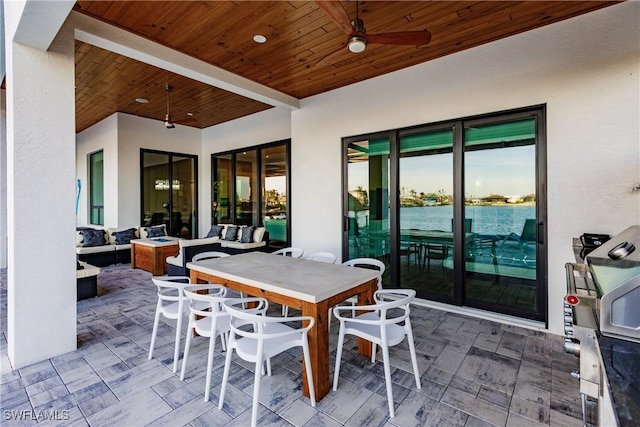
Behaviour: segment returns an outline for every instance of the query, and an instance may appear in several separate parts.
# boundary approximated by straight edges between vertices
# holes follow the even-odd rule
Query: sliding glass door
[[[415,130],[400,133],[399,180],[399,257],[399,274],[401,283],[409,283],[425,297],[433,297],[448,301],[453,299],[453,265],[454,243],[453,226],[454,210],[453,129],[448,126],[443,129]]]
[[[197,237],[197,223],[195,219],[197,211],[197,156],[184,154],[162,152],[142,149],[141,154],[141,194],[142,202],[141,223],[146,226],[165,224],[168,235],[188,238]]]
[[[373,257],[385,262],[388,271],[390,266],[391,234],[389,193],[390,183],[390,140],[383,137],[379,138],[373,137],[369,139],[348,141],[346,151],[347,162],[346,166],[347,210],[345,221],[347,239],[345,249],[347,259],[362,257]]]
[[[212,154],[212,224],[264,225],[269,235],[270,246],[274,248],[288,246],[290,241],[289,223],[290,219],[290,204],[287,198],[290,185],[289,171],[290,155],[290,142],[286,140],[225,153]]]
[[[482,308],[492,308],[509,313],[517,313],[519,309],[535,311],[538,304],[538,241],[542,242],[542,235],[538,236],[538,228],[542,223],[537,211],[536,160],[536,117],[515,118],[509,121],[478,120],[466,122],[464,129],[464,158],[465,218],[473,224],[474,238],[466,243],[465,260],[465,304]]]
[[[343,249],[346,258],[371,257],[383,260],[389,269],[384,286],[414,288],[420,298],[482,309],[546,322],[547,285],[545,236],[546,208],[544,199],[545,179],[544,107],[533,108],[462,119],[375,134],[344,138],[345,157],[343,210],[345,217]]]

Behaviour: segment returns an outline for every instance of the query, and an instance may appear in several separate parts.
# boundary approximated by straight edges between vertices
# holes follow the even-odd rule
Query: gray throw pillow
[[[165,229],[163,225],[158,225],[160,226],[156,226],[148,227],[146,229],[148,238],[158,237],[162,237],[166,235],[165,233]]]
[[[135,231],[134,227],[126,230],[114,232],[112,234],[115,238],[115,242],[120,245],[129,244],[132,239],[136,239]]]
[[[210,230],[206,236],[207,238],[216,237],[220,237],[221,233],[224,228],[223,226],[213,225],[212,225]]]
[[[242,229],[242,234],[240,240],[241,243],[252,243],[253,241],[253,234],[255,230],[256,226],[247,226]]]
[[[105,234],[103,230],[95,229],[90,229],[88,228],[81,231],[83,238],[83,247],[89,247],[102,246],[106,244],[105,238]]]
[[[224,239],[226,241],[232,241],[236,240],[238,228],[235,226],[228,226],[225,234]]]

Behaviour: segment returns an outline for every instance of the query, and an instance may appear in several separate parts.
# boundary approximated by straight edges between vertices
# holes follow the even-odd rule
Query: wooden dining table
[[[373,295],[377,289],[377,271],[369,269],[294,258],[260,252],[249,252],[226,257],[187,263],[192,283],[217,283],[252,296],[262,297],[270,301],[300,310],[304,316],[312,316],[315,320],[315,325],[308,333],[311,367],[316,399],[320,400],[329,392],[330,386],[329,355],[329,308],[334,306],[353,296],[357,296],[359,305],[374,304]],[[358,339],[358,352],[370,358],[371,354],[371,344],[366,340]],[[303,394],[308,397],[309,390],[303,364]]]

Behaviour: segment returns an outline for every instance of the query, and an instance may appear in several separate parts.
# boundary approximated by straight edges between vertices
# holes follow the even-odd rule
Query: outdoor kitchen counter
[[[603,336],[599,336],[599,341],[602,358],[609,385],[614,411],[621,427],[637,426],[640,419],[640,344],[629,341]]]
[[[610,391],[613,409],[620,427],[635,427],[640,419],[640,344],[625,340],[604,336],[599,334],[598,339],[599,347]],[[574,239],[573,248],[576,262],[581,264],[585,262],[584,257],[585,253],[578,239]]]

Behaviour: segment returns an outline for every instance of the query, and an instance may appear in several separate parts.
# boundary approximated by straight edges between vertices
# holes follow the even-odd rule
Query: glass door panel
[[[399,180],[399,245],[398,249],[400,282],[402,286],[415,289],[420,297],[447,301],[453,298],[454,281],[453,266],[454,245],[453,222],[454,215],[453,202],[454,177],[453,164],[453,129],[415,132],[400,135]]]
[[[236,192],[235,196],[236,204],[236,219],[235,223],[238,225],[250,225],[259,223],[258,212],[258,175],[257,152],[256,150],[242,152],[237,154],[235,167],[236,173]]]
[[[282,248],[288,246],[288,201],[287,197],[288,193],[287,188],[287,155],[286,144],[261,149],[262,161],[262,171],[261,175],[263,194],[262,202],[263,222],[266,229],[269,233],[270,245],[275,248]]]
[[[168,235],[188,238],[197,236],[197,223],[193,218],[197,209],[197,201],[195,195],[197,183],[197,156],[193,156],[141,150],[142,188],[142,223],[146,226],[165,224]]]
[[[102,150],[90,155],[90,183],[89,187],[90,191],[90,224],[104,225],[104,154]],[[79,207],[76,204],[76,215]]]
[[[346,260],[361,257],[370,257],[379,259],[386,263],[388,277],[389,272],[391,244],[389,191],[390,183],[390,142],[388,138],[347,142],[347,201],[347,237]]]
[[[171,190],[173,194],[172,201],[173,208],[170,221],[170,235],[179,236],[185,238],[196,237],[193,228],[195,223],[194,219],[196,214],[195,207],[196,194],[195,181],[195,162],[193,158],[174,156],[172,159],[172,183]]]
[[[538,304],[537,258],[538,248],[536,234],[537,229],[536,202],[536,124],[534,118],[508,122],[470,126],[464,128],[465,152],[464,180],[465,196],[465,219],[472,223],[475,239],[467,241],[465,249],[464,304],[506,313],[514,311],[536,313]]]
[[[142,152],[143,177],[142,181],[143,207],[144,218],[143,223],[146,226],[168,224],[170,209],[170,190],[169,177],[170,173],[169,162],[169,155],[160,153],[148,152]]]
[[[213,171],[214,177],[212,201],[212,224],[227,224],[233,222],[231,214],[233,207],[232,205],[233,201],[233,185],[232,154],[213,156]]]

